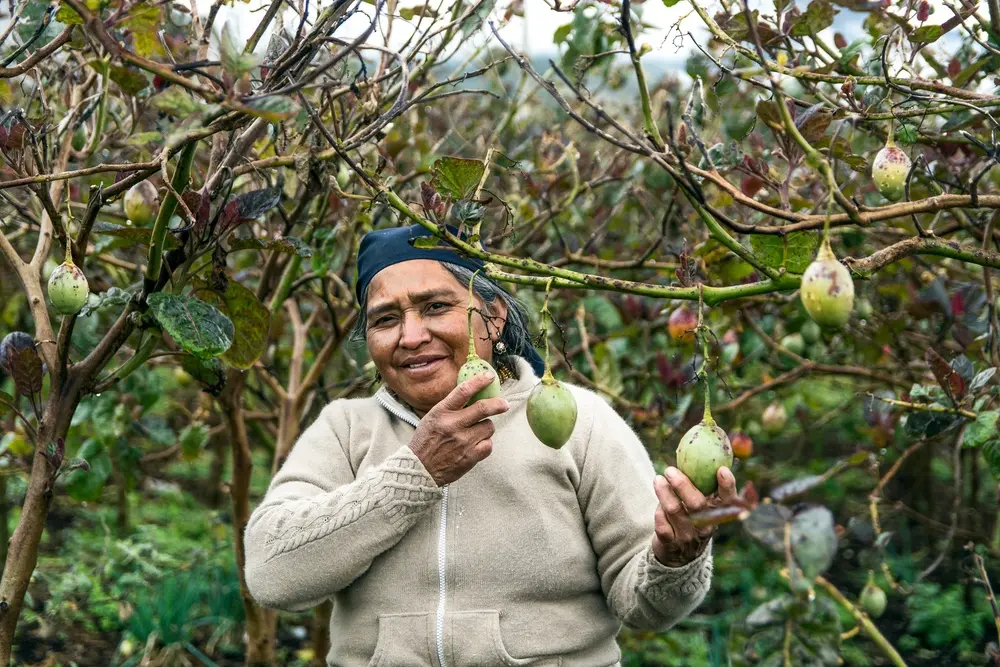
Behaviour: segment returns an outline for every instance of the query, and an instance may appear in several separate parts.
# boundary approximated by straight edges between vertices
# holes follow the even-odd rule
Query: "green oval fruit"
[[[532,431],[541,442],[550,448],[559,449],[568,441],[574,429],[577,418],[577,404],[570,390],[557,381],[547,369],[541,380],[533,389],[527,401],[526,413],[528,422]]]
[[[478,375],[488,373],[492,375],[493,379],[491,383],[472,396],[469,400],[466,405],[470,405],[482,399],[496,397],[500,395],[500,384],[499,377],[491,365],[480,357],[470,355],[469,359],[463,364],[458,373],[458,379],[457,383],[460,384]]]
[[[872,317],[874,310],[870,301],[865,298],[857,299],[856,308],[859,318],[864,319],[868,319]]]
[[[799,332],[802,336],[805,342],[809,344],[813,344],[819,341],[822,333],[819,325],[814,321],[810,319],[803,324]]]
[[[781,432],[787,422],[787,412],[782,404],[776,402],[769,405],[762,414],[762,424],[764,429],[768,434],[775,435]]]
[[[690,429],[682,438],[678,446],[676,454],[678,469],[686,475],[702,493],[707,495],[716,491],[718,485],[717,476],[718,469],[723,466],[733,466],[733,452],[731,443],[724,430],[717,425],[709,414],[705,419]]]
[[[76,151],[81,151],[86,145],[87,139],[87,135],[83,125],[82,124],[76,128],[71,141],[72,148]]]
[[[155,186],[148,181],[142,181],[129,188],[124,197],[124,210],[127,217],[137,226],[149,226],[155,219],[159,206],[159,197]]]
[[[872,165],[872,176],[878,189],[882,196],[891,201],[898,201],[905,195],[905,182],[911,166],[911,161],[904,151],[893,144],[889,143],[877,153]]]
[[[804,336],[800,333],[795,333],[784,336],[781,340],[781,346],[790,352],[797,355],[801,356],[805,349],[805,341]]]
[[[847,268],[837,260],[829,246],[828,241],[824,241],[815,259],[807,268],[802,277],[800,292],[802,302],[809,316],[820,326],[831,328],[840,328],[847,322],[853,309],[854,299],[854,288],[853,281]]]
[[[871,617],[877,618],[883,614],[887,605],[887,595],[881,588],[874,583],[874,578],[870,572],[868,582],[862,591],[859,599],[860,605]]]
[[[86,277],[82,270],[68,259],[53,271],[48,280],[48,296],[51,303],[60,314],[69,315],[77,313],[87,302],[89,295],[89,285]]]
[[[338,185],[342,191],[347,188],[350,182],[350,177],[351,173],[346,163],[341,160],[336,177]]]

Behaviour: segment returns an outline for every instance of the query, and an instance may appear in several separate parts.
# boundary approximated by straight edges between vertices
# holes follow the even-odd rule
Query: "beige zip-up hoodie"
[[[518,378],[503,383],[501,394],[512,407],[496,418],[493,453],[454,483],[439,488],[408,445],[419,419],[383,386],[372,398],[331,401],[302,435],[250,519],[246,532],[246,581],[252,595],[262,606],[301,611],[332,597],[330,667],[469,667],[524,666],[605,667],[619,664],[621,653],[615,638],[623,623],[629,627],[666,630],[701,603],[712,579],[711,543],[697,559],[682,568],[665,567],[652,554],[654,512],[658,503],[653,487],[654,467],[638,437],[602,397],[569,384],[578,404],[578,420],[570,441],[560,451],[548,448],[535,438],[526,421],[526,400],[538,380],[527,361],[517,358]]]

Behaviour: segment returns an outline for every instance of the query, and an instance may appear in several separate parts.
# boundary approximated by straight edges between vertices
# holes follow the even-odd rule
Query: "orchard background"
[[[350,331],[356,317],[353,258],[361,235],[374,228],[419,223],[478,258],[530,308],[536,342],[547,310],[555,324],[548,337],[555,376],[600,391],[641,435],[659,471],[673,462],[680,437],[702,417],[704,399],[737,446],[741,502],[699,519],[719,523],[712,592],[698,611],[665,635],[622,630],[623,665],[984,665],[997,663],[1000,616],[990,585],[1000,572],[997,283],[1000,197],[999,143],[1000,4],[913,1],[542,0],[555,20],[551,57],[524,54],[505,29],[525,13],[524,0],[324,0],[202,2],[110,0],[7,1],[0,37],[0,420],[0,665],[322,665],[329,608],[279,615],[257,607],[242,585],[242,527],[304,426],[331,400],[372,392],[373,367]],[[825,235],[856,291],[843,326],[819,327],[804,308],[799,286]],[[873,182],[872,162],[890,138],[909,160],[892,201]],[[85,275],[87,299],[50,289],[50,277],[68,261]],[[679,23],[650,25],[666,4]],[[460,225],[472,238],[460,241],[443,224]]]

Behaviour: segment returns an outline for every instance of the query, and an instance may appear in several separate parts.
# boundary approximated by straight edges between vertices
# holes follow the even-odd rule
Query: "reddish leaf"
[[[241,223],[258,217],[278,205],[281,197],[281,190],[277,188],[265,188],[243,194],[228,202],[225,207],[218,224],[217,233],[222,235],[230,231]]]
[[[183,192],[182,197],[185,203],[195,217],[195,231],[196,235],[201,235],[209,221],[210,217],[210,199],[207,193],[202,193],[188,189]]]
[[[754,197],[764,186],[764,181],[755,176],[745,174],[741,177],[740,186],[741,192],[748,197]]]
[[[966,383],[959,373],[949,365],[947,361],[932,348],[928,348],[925,353],[925,359],[939,384],[954,401],[960,400],[965,393],[966,389]]]
[[[962,70],[962,66],[959,60],[954,56],[949,62],[947,68],[947,72],[950,78],[954,79],[960,74]]]
[[[43,362],[42,362],[34,347],[27,347],[10,354],[11,360],[11,373],[18,393],[29,396],[33,394],[41,392],[44,372]]]
[[[930,13],[930,3],[926,0],[922,0],[918,6],[917,17],[918,21],[923,22],[927,21],[929,17]]]
[[[748,481],[740,493],[740,497],[745,505],[752,509],[752,508],[756,507],[759,502],[759,495],[752,481]]]
[[[847,47],[848,43],[845,36],[838,32],[834,34],[834,40],[835,46],[839,49],[843,49]]]

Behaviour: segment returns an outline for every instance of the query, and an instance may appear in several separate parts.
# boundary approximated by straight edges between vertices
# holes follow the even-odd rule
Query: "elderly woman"
[[[473,318],[476,353],[493,365],[502,380],[500,397],[465,403],[491,380],[483,374],[456,387],[458,370],[467,358],[468,281],[482,264],[449,250],[417,247],[412,239],[429,234],[419,227],[376,230],[363,238],[358,259],[359,327],[383,385],[370,398],[333,400],[303,433],[246,528],[246,579],[250,592],[263,606],[300,611],[332,598],[330,666],[459,667],[521,666],[605,667],[619,664],[621,653],[615,638],[622,625],[664,631],[691,612],[705,597],[711,579],[711,529],[694,527],[687,514],[736,497],[735,479],[726,467],[718,471],[719,495],[708,500],[675,467],[658,477],[639,438],[599,395],[571,385],[580,413],[571,438],[559,451],[545,446],[532,434],[526,419],[526,402],[544,367],[527,337],[524,308],[494,283],[475,276],[476,307],[486,316]]]

